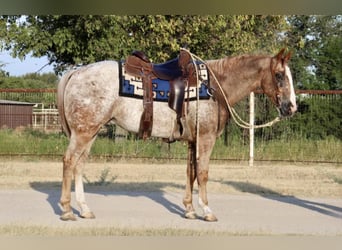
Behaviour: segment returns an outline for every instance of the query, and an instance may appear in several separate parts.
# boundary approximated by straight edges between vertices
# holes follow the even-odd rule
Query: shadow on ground
[[[85,186],[85,193],[89,193],[103,195],[107,196],[110,195],[119,196],[138,197],[142,196],[146,197],[163,206],[169,211],[174,214],[184,217],[184,209],[167,199],[164,194],[165,194],[164,189],[168,187],[180,189],[184,189],[184,185],[178,185],[173,183],[155,182],[149,182],[147,183],[116,183],[109,186],[97,186],[93,185]],[[47,200],[56,215],[61,215],[62,212],[58,204],[60,198],[61,182],[32,182],[30,184],[31,188],[47,195]],[[75,214],[78,214],[78,208],[72,208]],[[112,191],[114,190],[120,190],[118,191]]]
[[[184,217],[184,209],[177,204],[173,203],[165,197],[165,188],[172,188],[184,190],[184,186],[179,184],[162,182],[124,183],[118,183],[116,182],[106,186],[86,185],[86,193],[90,193],[109,196],[108,195],[135,197],[144,196],[163,206],[172,213]],[[272,200],[297,206],[329,216],[342,219],[342,208],[334,205],[298,198],[294,196],[285,196],[271,189],[262,186],[247,182],[229,181],[215,181],[230,186],[241,192],[254,194]],[[48,201],[56,215],[61,215],[61,210],[58,205],[60,197],[61,182],[33,182],[29,184],[33,189],[46,194]],[[75,214],[78,214],[78,208],[73,208]]]
[[[262,186],[247,182],[227,181],[218,181],[221,183],[232,187],[239,191],[258,195],[268,199],[274,200],[285,203],[297,206],[323,214],[329,216],[337,218],[342,218],[342,207],[332,205],[298,198],[294,196],[285,196],[271,189],[263,187]]]

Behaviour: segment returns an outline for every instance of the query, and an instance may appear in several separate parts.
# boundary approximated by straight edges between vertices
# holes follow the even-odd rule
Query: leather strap
[[[151,72],[143,72],[142,82],[143,84],[143,106],[144,110],[142,115],[141,117],[139,131],[139,137],[144,139],[145,140],[149,137],[151,136],[153,123],[153,90],[152,85]]]

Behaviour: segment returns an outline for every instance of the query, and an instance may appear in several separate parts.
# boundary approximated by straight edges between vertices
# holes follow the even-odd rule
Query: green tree
[[[285,39],[289,45],[293,50],[292,65],[293,76],[298,88],[307,89],[342,89],[341,75],[342,61],[342,33],[341,26],[342,16],[313,16],[289,16],[287,19],[290,25],[288,30],[285,34]]]
[[[1,75],[1,72],[0,75],[0,88],[30,88],[34,89],[51,88],[56,88],[56,85],[58,81],[58,77],[53,73],[45,73],[43,74],[31,73],[18,77],[14,76],[10,76],[7,74]]]
[[[4,65],[4,64],[0,62],[0,77],[10,76],[9,75],[9,73],[3,69],[2,69]]]
[[[57,16],[46,15],[42,16],[27,16],[23,17],[15,16],[3,16],[0,24],[2,23],[0,32],[2,39],[2,49],[11,50],[13,56],[22,59],[31,52],[34,57],[47,56],[50,63],[55,65],[56,72],[58,72],[64,69],[63,65],[71,65],[84,64],[96,61],[111,58],[110,53],[117,54],[118,43],[114,40],[119,40],[120,35],[117,30],[117,26],[114,19],[109,16]]]
[[[124,16],[102,15],[44,15],[40,16],[0,16],[0,49],[11,50],[14,57],[24,58],[29,53],[36,57],[48,56],[49,62],[55,66],[56,72],[61,72],[67,67],[109,59],[123,59],[134,50],[143,50],[154,62],[161,62],[177,55],[181,46],[187,48],[204,59],[215,58],[244,53],[273,53],[286,44],[293,52],[291,63],[294,79],[298,88],[311,89],[341,89],[341,53],[342,49],[341,22],[342,16],[283,16],[241,15],[209,15],[205,16],[191,15],[144,15]]]
[[[123,59],[134,50],[143,50],[153,61],[158,62],[174,57],[179,51],[180,47],[185,47],[205,59],[256,51],[261,51],[266,54],[279,49],[279,34],[286,24],[284,16],[245,16],[239,15],[235,16],[225,15],[206,16],[188,15],[149,15],[127,16],[91,16],[45,15],[43,16],[2,16],[0,20],[0,48],[12,51],[14,57],[24,58],[30,52],[36,57],[47,56],[51,64],[55,65],[56,72],[62,71],[65,67],[80,64],[84,64],[107,59]]]
[[[326,96],[323,98],[319,97],[315,97],[305,98],[299,101],[299,106],[300,110],[293,120],[289,120],[289,123],[299,128],[302,128],[301,135],[306,138],[311,139],[323,139],[328,136],[333,136],[341,140],[342,140],[342,130],[340,129],[342,125],[342,111],[341,107],[342,103],[342,98],[338,97],[332,97]]]

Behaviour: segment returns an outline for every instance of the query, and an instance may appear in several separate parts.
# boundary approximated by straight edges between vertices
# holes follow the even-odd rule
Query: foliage
[[[20,77],[11,76],[5,75],[1,75],[1,72],[0,75],[0,88],[4,89],[9,88],[22,88],[31,89],[52,88],[56,88],[56,85],[58,81],[58,77],[53,73],[46,73],[42,74],[32,73],[27,74]]]
[[[217,58],[225,56],[246,53],[273,53],[281,47],[287,46],[293,52],[292,67],[295,82],[298,88],[309,89],[342,89],[342,55],[341,16],[296,15],[292,16],[234,15],[132,15],[128,16],[108,15],[44,15],[30,16],[0,16],[0,49],[11,50],[14,57],[25,58],[30,52],[35,57],[47,56],[50,63],[55,66],[55,71],[61,73],[65,68],[110,59],[123,59],[134,50],[143,50],[154,62],[161,62],[177,55],[181,46],[186,48],[204,59]]]
[[[141,15],[135,16],[81,15],[44,15],[42,16],[2,16],[0,20],[0,34],[3,49],[12,50],[13,56],[23,58],[30,52],[36,57],[47,55],[50,63],[55,65],[56,72],[61,72],[65,67],[109,59],[122,59],[134,50],[143,50],[154,61],[162,61],[177,54],[181,46],[189,49],[205,59],[258,50],[269,52],[276,47],[278,32],[282,30],[285,23],[284,16],[234,16],[220,15],[208,16],[186,15]]]
[[[342,89],[341,77],[342,55],[341,16],[296,15],[292,16],[232,15],[138,15],[131,16],[103,15],[42,15],[30,16],[0,16],[0,49],[11,50],[14,57],[25,58],[30,52],[35,57],[47,56],[50,63],[55,66],[55,71],[61,73],[65,68],[110,59],[123,59],[134,50],[143,50],[154,62],[160,62],[177,55],[181,46],[187,48],[204,59],[215,58],[244,53],[273,53],[281,47],[288,46],[293,53],[292,68],[295,82],[298,88],[311,89]]]
[[[6,64],[4,64],[0,62],[0,75],[1,79],[3,77],[9,76],[9,72],[6,71],[1,68]]]
[[[291,62],[294,80],[299,88],[306,89],[342,89],[342,54],[342,27],[341,16],[316,16],[290,16],[286,18],[289,23],[289,28],[285,34],[285,39],[291,47],[293,51],[293,55]]]
[[[23,91],[17,92],[19,91],[4,92],[0,91],[0,99],[6,100],[19,101],[23,102],[40,103],[44,104],[45,107],[49,107],[53,108],[57,105],[56,100],[56,93],[54,92],[28,92],[23,89]]]
[[[298,96],[297,101],[298,109],[294,116],[281,121],[272,126],[255,130],[255,139],[262,141],[280,140],[287,141],[299,139],[319,140],[331,137],[342,140],[342,108],[342,95],[313,95],[303,94]],[[274,106],[265,95],[259,94],[255,98],[255,125],[264,124],[272,120],[279,115]],[[230,145],[229,140],[238,141],[243,144],[247,144],[249,140],[249,130],[241,129],[232,121],[226,126],[223,138],[226,145]],[[248,121],[249,98],[244,98],[235,108],[244,121]]]
[[[305,98],[299,102],[299,108],[298,113],[295,120],[289,123],[298,127],[301,125],[306,130],[301,132],[302,136],[309,139],[321,139],[333,136],[341,140],[342,140],[342,111],[341,107],[342,103],[342,98],[339,96],[334,100],[326,98],[322,98],[319,96],[315,98]]]

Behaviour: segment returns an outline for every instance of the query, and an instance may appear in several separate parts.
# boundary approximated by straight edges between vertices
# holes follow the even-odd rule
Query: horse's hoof
[[[81,218],[90,219],[94,219],[95,217],[94,213],[90,211],[86,212],[84,212],[81,214],[80,215]]]
[[[71,212],[65,212],[61,215],[60,219],[64,221],[70,221],[68,220],[75,221],[76,221],[76,219],[75,215]]]
[[[185,214],[185,218],[190,219],[197,219],[197,215],[196,215],[195,211],[189,211],[191,212],[186,212]]]
[[[214,222],[218,221],[218,220],[214,214],[206,214],[203,219],[206,221],[210,222]]]

